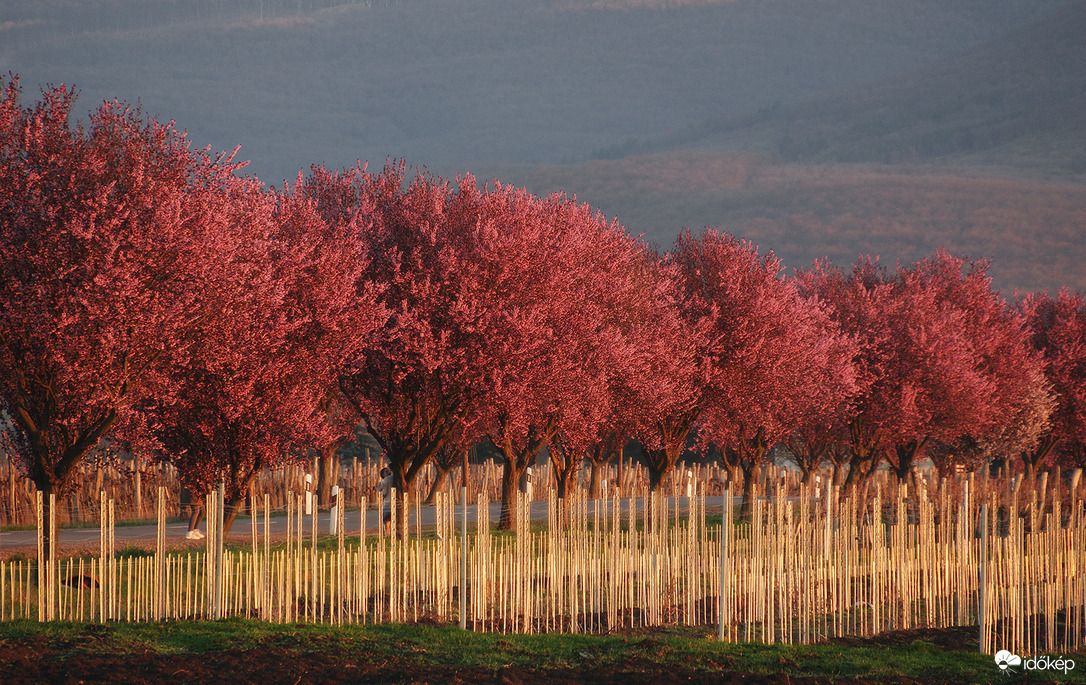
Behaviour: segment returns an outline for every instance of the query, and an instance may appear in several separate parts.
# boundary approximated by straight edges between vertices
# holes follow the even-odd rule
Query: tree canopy
[[[84,124],[71,122],[72,89],[47,88],[38,103],[24,108],[17,79],[9,79],[0,98],[0,407],[8,417],[3,444],[15,451],[40,490],[63,494],[76,465],[104,438],[123,438],[142,454],[175,462],[195,492],[225,479],[232,502],[239,502],[256,472],[341,444],[360,422],[385,453],[400,491],[410,487],[425,466],[483,441],[490,441],[504,463],[502,523],[513,526],[511,508],[522,473],[546,454],[564,490],[582,462],[604,463],[631,438],[640,441],[653,488],[659,488],[687,449],[718,450],[726,466],[742,471],[748,495],[772,447],[785,444],[806,474],[830,458],[855,486],[885,462],[903,480],[928,456],[941,473],[996,458],[1017,460],[1030,472],[1053,464],[1081,468],[1086,460],[1086,310],[1081,293],[1034,294],[1010,305],[992,288],[987,263],[941,252],[891,270],[864,256],[848,270],[821,260],[789,277],[774,254],[716,229],[684,233],[662,254],[592,208],[560,193],[542,198],[497,182],[480,186],[470,174],[452,182],[395,161],[373,174],[363,165],[333,172],[318,166],[279,191],[243,174],[233,155],[192,149],[184,133],[120,103],[103,103]]]

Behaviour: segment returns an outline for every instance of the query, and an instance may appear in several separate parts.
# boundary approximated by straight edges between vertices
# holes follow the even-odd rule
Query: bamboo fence
[[[807,644],[841,636],[865,636],[891,630],[977,625],[980,651],[1010,650],[1019,654],[1081,650],[1086,638],[1086,501],[1073,488],[1068,499],[1022,488],[986,488],[971,476],[931,497],[925,487],[911,497],[902,485],[879,488],[865,497],[845,497],[831,487],[801,487],[794,497],[780,481],[754,502],[750,521],[736,522],[730,488],[720,500],[695,484],[688,499],[658,497],[547,500],[545,525],[532,525],[526,496],[517,503],[518,535],[491,532],[485,492],[470,504],[443,495],[435,506],[436,529],[422,534],[418,522],[404,539],[387,535],[395,526],[345,531],[343,502],[335,510],[338,524],[331,543],[317,544],[316,510],[307,515],[301,494],[286,498],[287,535],[273,546],[269,534],[271,495],[257,496],[251,504],[251,545],[226,550],[219,532],[222,495],[209,497],[207,549],[170,554],[165,550],[166,491],[160,488],[156,503],[160,530],[155,551],[144,556],[117,556],[114,543],[115,503],[102,493],[99,500],[100,554],[88,558],[0,561],[0,620],[161,621],[246,617],[272,622],[363,623],[432,621],[455,622],[475,631],[597,633],[666,625],[704,626],[723,640]],[[37,501],[39,532],[57,524],[43,519],[41,497]],[[468,536],[464,523],[471,513],[478,523]]]

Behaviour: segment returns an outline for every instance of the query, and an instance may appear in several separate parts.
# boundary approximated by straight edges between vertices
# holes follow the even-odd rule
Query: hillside
[[[1086,242],[1080,236],[1086,221],[1086,40],[1086,3],[1079,2],[964,52],[908,72],[739,117],[714,117],[696,126],[597,152],[601,159],[579,164],[497,169],[495,174],[541,193],[573,188],[580,199],[618,217],[633,231],[666,249],[679,229],[717,226],[774,250],[792,268],[822,257],[849,264],[860,253],[880,255],[889,264],[917,259],[942,246],[962,254],[992,259],[994,280],[1004,291],[1071,288],[1086,290]]]
[[[467,171],[543,193],[559,190],[575,195],[666,249],[682,227],[719,226],[776,251],[791,267],[822,256],[848,263],[860,253],[880,254],[884,261],[912,260],[939,247],[995,260],[992,272],[1001,289],[1086,288],[1086,243],[1075,234],[1086,220],[1086,2],[1066,0],[900,0],[543,0],[531,3],[465,0],[10,0],[0,4],[0,73],[19,73],[29,100],[43,83],[75,84],[81,92],[76,111],[88,111],[104,98],[139,102],[147,114],[186,127],[193,144],[226,151],[240,144],[247,171],[276,186],[317,162],[336,168],[395,156],[450,177]]]
[[[851,264],[859,254],[879,255],[885,264],[916,260],[943,246],[956,253],[994,260],[990,272],[997,286],[1009,296],[1016,290],[1054,290],[1064,286],[1086,291],[1086,243],[1081,234],[1086,222],[1086,185],[1047,183],[1019,179],[951,174],[938,167],[906,166],[769,164],[755,155],[687,151],[617,160],[599,160],[581,164],[503,170],[502,176],[539,194],[577,187],[577,197],[620,219],[633,233],[643,233],[648,241],[666,250],[681,227],[697,230],[713,225],[753,241],[764,251],[773,249],[790,270],[825,256],[840,264]]]
[[[361,159],[381,164],[389,155],[451,175],[490,164],[578,162],[591,157],[593,151],[694,126],[713,117],[735,117],[913,70],[1027,24],[1068,0],[905,0],[887,4],[864,0],[758,0],[675,2],[668,0],[541,0],[527,4],[484,0],[100,0],[11,0],[0,4],[0,73],[15,71],[33,95],[39,83],[77,84],[82,112],[104,99],[138,100],[150,115],[180,123],[197,145],[229,150],[239,143],[254,175],[276,184],[315,162],[340,167]]]
[[[1086,21],[1086,2],[1078,2],[1050,13],[1034,23],[928,65],[882,79],[766,108],[738,117],[721,114],[699,124],[632,145],[599,151],[601,157],[616,158],[631,153],[656,153],[674,149],[755,150],[784,161],[907,163],[947,160],[968,166],[1000,167],[1050,178],[1077,180],[1086,172]]]

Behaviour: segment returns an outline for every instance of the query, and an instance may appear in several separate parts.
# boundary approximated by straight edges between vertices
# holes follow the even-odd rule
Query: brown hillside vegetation
[[[994,260],[990,273],[1001,291],[1071,288],[1086,291],[1086,186],[974,175],[964,169],[956,174],[947,168],[858,165],[772,165],[750,154],[682,151],[670,154],[507,171],[502,178],[541,193],[576,187],[578,199],[592,204],[666,250],[680,229],[715,226],[775,251],[789,268],[805,266],[816,258],[827,257],[836,263],[849,264],[860,254],[878,254],[885,264],[916,260],[943,246],[955,253]]]
[[[537,192],[569,190],[666,249],[680,229],[716,226],[775,251],[789,267],[804,266],[821,256],[846,265],[860,254],[878,254],[887,265],[916,260],[941,247],[975,258],[993,259],[991,274],[1000,290],[1086,289],[1086,239],[1086,86],[1086,1],[1066,4],[1029,24],[921,67],[859,85],[846,85],[740,116],[723,113],[698,125],[596,151],[600,159],[575,165],[522,168],[499,176]]]
[[[63,83],[79,87],[77,111],[84,112],[102,100],[138,101],[147,112],[187,129],[194,145],[229,151],[241,144],[240,158],[253,162],[245,170],[276,186],[317,162],[333,168],[400,157],[449,177],[487,165],[580,162],[598,150],[697,125],[713,117],[733,118],[918,69],[1022,27],[1067,4],[1067,0],[907,0],[883,3],[864,0],[758,0],[751,2],[685,0],[547,0],[528,2],[394,0],[8,0],[0,3],[0,73],[18,73],[30,97],[40,84]]]
[[[1077,2],[1049,13],[1027,27],[1014,30],[957,54],[941,57],[924,66],[870,82],[827,89],[814,97],[801,97],[737,117],[723,113],[700,124],[597,152],[603,158],[688,149],[727,151],[756,149],[773,158],[805,163],[914,163],[939,159],[974,165],[1000,164],[1052,180],[1086,174],[1086,40],[1086,2]]]

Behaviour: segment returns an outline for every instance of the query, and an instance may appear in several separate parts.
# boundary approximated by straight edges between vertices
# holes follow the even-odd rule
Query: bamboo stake
[[[318,512],[319,504],[312,504],[311,508],[307,508],[307,513],[311,516],[310,529],[310,568],[309,573],[310,583],[308,591],[309,601],[309,620],[316,622],[319,608],[323,618],[323,596],[319,596],[324,587],[320,580],[318,561],[317,535],[318,527]],[[316,497],[307,498],[307,504],[313,503]]]
[[[44,593],[46,587],[44,541],[44,526],[43,495],[42,491],[37,491],[36,500],[37,522],[37,570],[38,582],[37,587],[38,621],[43,623],[46,619],[46,607],[47,599]]]
[[[264,552],[262,568],[267,576],[261,584],[262,591],[261,602],[263,609],[263,619],[269,622],[273,620],[272,607],[272,593],[274,586],[271,576],[272,562],[270,547],[270,494],[264,493]],[[254,519],[256,515],[255,509],[253,513]]]
[[[111,498],[108,502],[108,555],[109,609],[108,615],[110,620],[119,620],[120,603],[119,568],[115,550],[115,501]]]
[[[165,602],[166,592],[166,552],[165,548],[166,530],[166,512],[165,489],[162,485],[158,487],[156,544],[155,563],[155,578],[154,591],[155,595],[154,618],[160,621],[165,618],[166,606]]]
[[[258,499],[252,502],[253,543],[249,551],[217,557],[223,541],[215,523],[223,510],[217,497],[209,497],[209,553],[180,559],[164,553],[166,492],[159,488],[156,557],[117,559],[113,551],[113,503],[99,490],[99,554],[89,562],[59,559],[53,550],[44,561],[0,564],[0,619],[33,613],[36,596],[39,620],[159,620],[183,616],[251,615],[269,621],[292,620],[300,598],[305,620],[335,623],[416,619],[425,614],[449,614],[458,562],[460,624],[484,630],[602,632],[621,625],[717,624],[717,638],[806,643],[837,635],[979,621],[978,648],[989,652],[995,644],[1024,653],[1071,648],[1083,639],[1086,586],[1081,569],[1086,566],[1086,507],[1076,489],[1065,508],[1060,480],[1051,478],[1048,499],[1016,487],[997,494],[962,479],[961,497],[951,498],[946,487],[931,495],[923,478],[913,498],[894,483],[876,482],[862,507],[852,498],[837,499],[831,487],[798,485],[769,470],[768,500],[757,499],[750,524],[734,525],[729,483],[720,529],[705,526],[705,489],[698,469],[685,504],[649,495],[638,513],[635,501],[622,502],[606,496],[591,502],[579,491],[561,505],[549,495],[547,530],[533,533],[527,497],[515,503],[519,535],[490,541],[484,492],[478,495],[479,519],[473,545],[467,534],[466,491],[462,490],[459,558],[454,544],[454,498],[442,495],[434,509],[438,540],[394,539],[370,549],[362,526],[357,553],[348,547],[340,508],[335,552],[319,553],[312,525],[309,550],[303,550],[301,497],[287,499],[288,547],[273,555],[270,549],[270,495],[264,494],[264,546],[259,546]],[[1006,537],[991,532],[1002,501],[1012,515]],[[46,538],[45,507],[38,505],[40,538]],[[96,589],[79,584],[88,575],[101,578]]]
[[[731,576],[732,568],[729,562],[730,547],[729,542],[729,536],[732,530],[732,498],[730,482],[725,490],[720,544],[719,601],[718,607],[719,617],[718,640],[723,641],[727,640],[726,622],[730,623],[726,603],[726,599],[730,594],[729,580]]]

